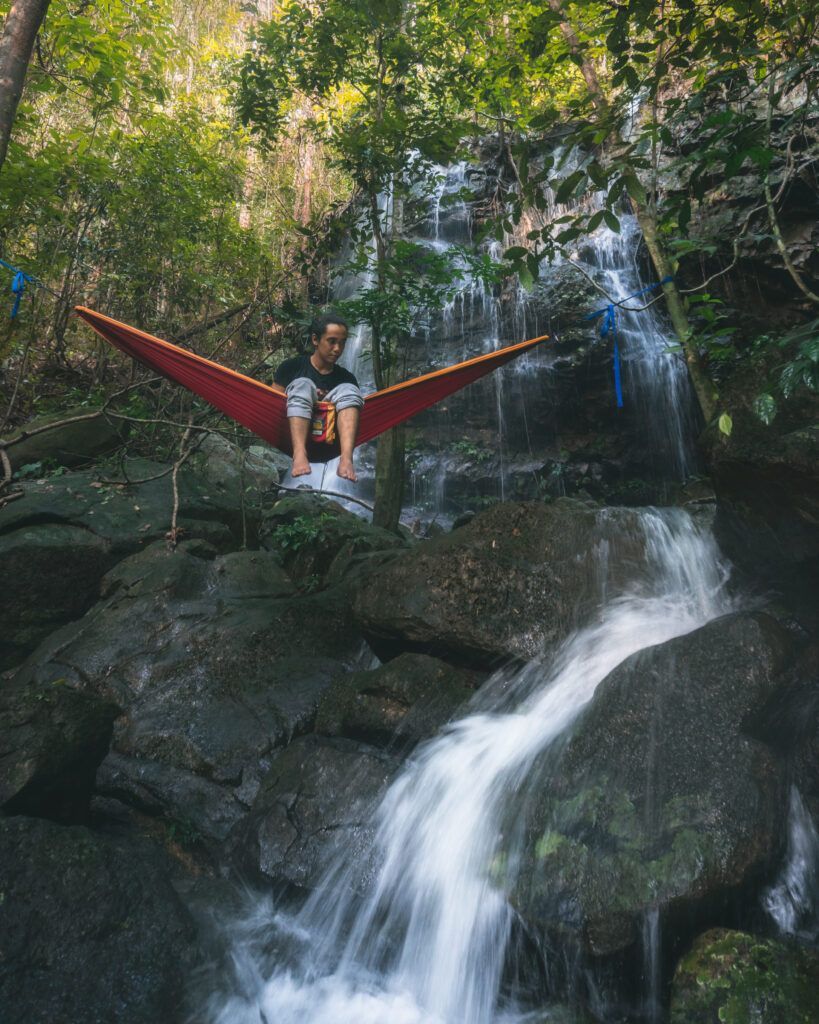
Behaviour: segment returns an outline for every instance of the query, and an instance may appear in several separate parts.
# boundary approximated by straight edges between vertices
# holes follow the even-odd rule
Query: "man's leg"
[[[340,454],[337,475],[353,482],[357,480],[353,460],[353,455],[355,447],[361,410],[364,400],[359,388],[351,384],[342,384],[333,389],[325,398],[336,406],[336,422],[340,448]]]
[[[316,403],[317,393],[315,384],[307,378],[296,378],[287,388],[287,414],[290,430],[293,455],[291,474],[294,477],[310,474],[311,468],[307,454],[307,442],[309,437],[314,407]]]

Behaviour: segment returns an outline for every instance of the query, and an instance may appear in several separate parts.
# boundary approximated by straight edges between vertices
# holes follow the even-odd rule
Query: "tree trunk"
[[[683,299],[673,280],[663,285],[668,311],[678,339],[682,347],[689,373],[705,422],[709,423],[716,413],[719,397],[717,389],[702,365],[699,355],[692,340],[690,327]],[[657,236],[655,219],[647,212],[634,203],[636,215],[647,247],[659,279],[672,275],[675,268],[668,259]]]
[[[0,170],[5,160],[14,120],[23,89],[26,73],[36,37],[49,6],[50,0],[14,0],[6,18],[0,43]]]
[[[393,532],[397,531],[402,506],[404,483],[405,425],[400,424],[381,435],[377,443],[376,462],[375,497],[373,524]]]

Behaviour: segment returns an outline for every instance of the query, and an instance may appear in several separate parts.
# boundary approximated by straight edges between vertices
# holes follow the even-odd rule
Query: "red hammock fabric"
[[[75,312],[108,342],[152,369],[184,386],[286,454],[292,453],[284,390],[275,385],[270,386],[85,307],[77,306]],[[549,336],[543,335],[392,386],[367,396],[361,415],[357,444],[363,443],[439,401],[534,347]],[[324,462],[338,455],[338,445],[322,443],[308,446],[311,461]]]

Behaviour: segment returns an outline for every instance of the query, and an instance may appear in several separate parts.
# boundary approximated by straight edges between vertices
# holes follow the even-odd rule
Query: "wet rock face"
[[[551,505],[536,503],[502,503],[475,517],[465,527],[427,542],[387,565],[355,595],[354,614],[373,649],[384,659],[406,650],[422,651],[466,664],[485,667],[508,658],[532,659],[566,636],[574,624],[599,601],[604,583],[599,556],[607,543],[616,544],[620,557],[610,559],[614,569],[606,582],[610,590],[639,578],[644,568],[645,541],[623,509],[599,518],[597,511],[580,502],[562,498]]]
[[[765,1024],[813,1024],[816,1018],[819,983],[819,955],[814,951],[726,929],[713,929],[700,936],[678,966],[673,982],[670,1017],[671,1024],[743,1024],[747,1021],[759,1021]]]
[[[117,705],[94,694],[77,692],[58,678],[45,685],[10,681],[0,686],[0,805],[6,813],[40,815],[61,820],[77,820],[86,817],[93,789],[96,769],[108,750],[114,718],[120,713]]]
[[[25,496],[0,510],[0,592],[14,595],[14,600],[0,602],[0,671],[19,664],[41,640],[63,624],[77,619],[99,598],[102,575],[121,560],[163,538],[170,525],[173,503],[171,476],[123,488],[99,483],[97,471],[71,473],[25,484]],[[178,523],[186,537],[206,539],[222,551],[231,549],[258,529],[260,492],[248,491],[242,500],[236,488],[210,486],[194,473],[180,473],[180,505]],[[134,480],[154,475],[167,468],[141,459],[129,464],[129,473]]]
[[[515,903],[535,931],[558,937],[592,957],[605,957],[634,948],[647,913],[658,909],[661,927],[673,941],[679,941],[694,920],[727,913],[732,895],[752,890],[779,855],[784,841],[786,806],[784,769],[769,747],[753,737],[760,715],[780,689],[791,648],[789,636],[767,616],[738,614],[724,617],[688,634],[628,658],[605,679],[556,760],[548,766],[530,818],[524,868],[512,894]]]
[[[394,750],[405,750],[436,734],[443,725],[452,720],[472,695],[481,678],[478,674],[457,669],[437,659],[421,654],[402,654],[387,664],[371,671],[351,673],[339,679],[320,701],[315,727],[317,733],[329,736],[341,736]]]
[[[195,939],[190,921],[165,875],[163,860],[151,847],[97,835],[80,826],[65,827],[39,820],[16,817],[0,820],[0,1002],[5,1024],[172,1024],[185,1020],[182,1003],[185,981],[195,956]]]
[[[718,539],[731,558],[758,584],[779,591],[805,628],[815,630],[819,625],[819,593],[814,583],[819,575],[819,427],[805,427],[783,434],[755,422],[751,413],[737,414],[731,440],[721,441],[712,437],[709,444],[709,459],[718,501],[718,511],[715,529]]]
[[[124,712],[114,725],[111,754],[101,767],[97,784],[101,792],[155,813],[163,813],[212,841],[220,841],[251,804],[272,751],[311,726],[320,694],[356,660],[363,643],[345,614],[344,602],[330,593],[300,597],[274,555],[266,552],[235,552],[222,557],[198,542],[187,542],[171,554],[162,543],[119,564],[105,579],[102,590],[109,596],[79,621],[55,633],[29,660],[18,675],[19,684],[46,687],[61,678],[70,689],[116,704]]]
[[[373,861],[372,838],[374,830],[372,811],[401,764],[398,759],[374,748],[344,740],[309,736],[297,739],[275,757],[250,814],[231,839],[234,862],[244,876],[307,889],[317,886],[330,862],[344,852],[345,862],[353,867],[352,876],[338,882],[365,893],[378,866]]]

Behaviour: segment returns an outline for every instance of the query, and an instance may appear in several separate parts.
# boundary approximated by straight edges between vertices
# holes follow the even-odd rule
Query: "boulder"
[[[765,1024],[814,1024],[819,1006],[819,952],[723,928],[715,928],[699,936],[676,970],[672,986],[670,1024],[720,1024],[758,1021]]]
[[[185,981],[195,958],[195,938],[192,924],[166,876],[163,858],[148,844],[124,844],[121,840],[99,835],[79,826],[60,826],[43,820],[15,817],[0,820],[0,999],[5,1024],[174,1024],[185,1019],[182,1005]]]
[[[547,759],[529,820],[522,870],[513,884],[512,900],[535,932],[550,935],[594,960],[633,951],[648,914],[657,914],[667,943],[685,940],[696,920],[730,918],[733,897],[748,898],[777,862],[785,836],[785,771],[768,746],[753,736],[782,683],[793,644],[778,623],[762,614],[733,614],[627,659],[604,680],[563,748]]]
[[[637,516],[625,509],[601,511],[569,498],[550,503],[506,503],[495,505],[455,531],[415,547],[380,569],[355,595],[354,614],[373,649],[384,661],[407,649],[437,655],[451,661],[486,667],[505,658],[532,659],[567,635],[574,624],[599,602],[604,581],[610,593],[641,578],[645,570],[646,541]],[[609,553],[607,582],[600,577],[600,552],[604,547]]]
[[[427,655],[407,653],[380,667],[369,671],[350,673],[340,678],[321,698],[315,725],[316,732],[328,736],[342,736],[374,745],[406,750],[435,735],[470,698],[481,679],[477,674],[453,667]]]
[[[242,551],[216,557],[196,542],[187,542],[171,553],[162,542],[120,563],[103,581],[103,593],[109,595],[83,618],[52,635],[18,672],[20,682],[46,685],[58,677],[69,687],[111,701],[124,710],[114,727],[111,763],[103,763],[99,778],[100,791],[178,820],[182,809],[189,825],[210,840],[220,841],[253,800],[272,751],[312,726],[319,698],[335,677],[356,664],[362,645],[340,599],[331,592],[294,599],[294,586],[271,553]]]
[[[290,575],[303,589],[314,590],[338,584],[362,565],[374,566],[384,564],[385,559],[407,548],[408,542],[404,537],[371,525],[368,521],[344,509],[337,503],[313,494],[283,497],[265,513],[260,533],[261,544],[266,549],[278,554]],[[372,562],[370,556],[379,552],[378,562]]]
[[[85,405],[35,417],[10,436],[24,435],[24,439],[8,448],[7,453],[14,472],[25,466],[44,471],[57,466],[74,467],[86,464],[96,458],[113,450],[121,444],[125,430],[123,423],[100,413],[91,418],[77,419],[88,416],[94,411]],[[75,421],[38,433],[30,433],[40,428],[71,419]]]
[[[274,449],[263,445],[255,445],[245,448],[233,443],[221,434],[209,433],[200,443],[192,459],[192,467],[208,487],[217,491],[235,493],[240,489],[256,497],[266,492],[272,486],[278,483],[289,468],[291,460]]]
[[[59,523],[30,525],[0,537],[0,586],[9,597],[0,603],[0,670],[19,664],[42,639],[65,622],[79,618],[99,595],[99,582],[112,563],[111,548],[105,539],[79,526]]]
[[[819,426],[805,426],[785,433],[762,425],[749,410],[736,410],[734,417],[734,429],[728,441],[708,437],[708,458],[718,501],[715,533],[722,547],[756,584],[781,593],[800,623],[811,632],[819,628],[819,597],[815,583],[819,569]]]
[[[26,683],[11,681],[0,687],[0,805],[6,813],[53,817],[63,820],[81,819],[87,814],[93,789],[96,769],[107,752],[112,732],[112,722],[120,710],[115,704],[94,694],[79,692],[65,685],[63,680],[57,678],[47,683]]]
[[[400,761],[376,749],[344,740],[307,736],[297,739],[275,757],[255,800],[250,817],[238,827],[232,838],[233,859],[240,873],[253,879],[309,889],[316,886],[333,860],[343,853],[346,863],[355,866],[355,873],[342,881],[358,892],[365,892],[371,883],[376,865],[372,863],[372,811],[400,765]]]
[[[171,475],[130,486],[117,486],[100,483],[94,470],[41,479],[25,485],[25,496],[0,510],[0,591],[15,597],[0,604],[0,671],[18,664],[46,636],[65,623],[79,618],[100,596],[100,582],[105,572],[119,561],[164,537],[170,526],[173,503]],[[209,487],[193,473],[179,473],[180,501],[178,523],[185,537],[206,539],[221,550],[230,550],[257,529],[260,497],[244,502],[236,492]],[[127,467],[132,480],[160,474],[167,467],[137,459]]]

